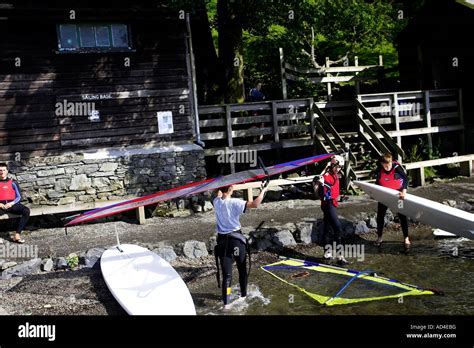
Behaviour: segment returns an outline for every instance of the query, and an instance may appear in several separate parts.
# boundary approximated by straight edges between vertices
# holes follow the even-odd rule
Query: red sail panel
[[[217,189],[222,187],[251,181],[261,179],[267,176],[263,169],[253,169],[193,183],[141,197],[86,212],[76,217],[65,225],[69,226],[88,221],[109,216],[115,214],[138,208],[139,207],[154,204],[160,202],[174,199]],[[332,156],[334,154],[324,154],[272,166],[267,168],[268,176],[272,176],[284,172],[303,166],[318,162]]]

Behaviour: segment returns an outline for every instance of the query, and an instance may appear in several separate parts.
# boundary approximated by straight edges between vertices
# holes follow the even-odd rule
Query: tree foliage
[[[354,63],[354,56],[358,56],[360,65],[378,64],[378,54],[383,55],[385,67],[395,67],[398,63],[395,39],[415,11],[425,1],[419,0],[397,2],[376,0],[226,0],[199,0],[192,5],[188,0],[181,0],[188,6],[197,6],[196,3],[205,3],[219,63],[219,72],[215,82],[220,86],[216,90],[217,95],[214,99],[223,102],[241,102],[244,97],[244,91],[249,90],[256,81],[263,81],[265,93],[272,99],[281,98],[281,88],[279,64],[279,46],[284,49],[286,61],[302,67],[311,67],[310,58],[301,51],[309,51],[314,44],[318,64],[324,64],[325,56],[334,61],[349,52],[350,65]],[[289,94],[293,97],[316,96],[325,87],[304,83],[291,84]],[[314,40],[310,39],[312,27],[315,32]]]

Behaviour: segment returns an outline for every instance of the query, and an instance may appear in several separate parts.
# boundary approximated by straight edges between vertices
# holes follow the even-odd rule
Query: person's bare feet
[[[20,244],[24,244],[25,242],[25,240],[21,238],[20,234],[18,233],[17,232],[13,238],[12,236],[12,241]]]
[[[411,243],[408,237],[407,236],[404,240],[404,247],[407,249],[409,249],[411,245]]]

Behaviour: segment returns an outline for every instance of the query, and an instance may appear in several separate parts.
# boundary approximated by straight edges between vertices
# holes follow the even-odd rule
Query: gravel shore
[[[0,281],[0,314],[23,315],[125,315],[124,311],[109,292],[99,269],[82,268],[74,271],[68,270],[43,273]],[[145,225],[122,222],[110,222],[76,226],[69,228],[66,236],[64,228],[39,229],[25,233],[26,243],[37,245],[40,258],[66,256],[72,252],[80,254],[93,247],[108,247],[116,244],[115,230],[117,229],[121,243],[132,243],[141,245],[152,249],[161,245],[176,245],[191,239],[207,242],[214,234],[215,222],[213,212],[195,214],[185,218],[150,218]],[[242,217],[242,226],[256,227],[263,221],[265,227],[323,217],[318,202],[313,200],[292,200],[286,201],[264,203],[259,209],[251,211]],[[199,291],[201,285],[215,275],[215,265],[214,256],[210,255],[199,259],[188,259],[180,255],[172,264],[188,285],[195,301],[202,301]],[[409,191],[418,195],[441,202],[448,199],[474,204],[474,178],[461,178],[446,182],[438,182],[422,188],[413,189]],[[377,203],[364,195],[353,197],[340,205],[339,212],[340,216],[355,223],[361,215],[375,212]],[[298,246],[287,249],[287,253],[313,255],[322,255],[322,248],[316,245]],[[278,255],[272,252],[263,251],[253,253],[252,260],[255,267],[276,260]],[[417,227],[411,226],[411,232],[414,242],[418,239],[431,238],[430,228],[419,228],[417,234]],[[396,228],[387,230],[384,240],[402,241],[400,233]],[[376,238],[374,230],[362,236],[368,242]],[[6,240],[8,232],[4,231],[0,236]],[[216,286],[215,296],[219,297],[219,291]]]

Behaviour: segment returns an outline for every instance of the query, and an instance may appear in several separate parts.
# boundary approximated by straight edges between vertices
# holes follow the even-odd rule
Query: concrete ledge
[[[178,144],[167,146],[130,146],[118,148],[117,147],[105,148],[98,149],[91,151],[81,151],[80,154],[82,154],[86,160],[95,159],[95,160],[100,159],[115,158],[138,155],[145,155],[167,153],[174,153],[196,151],[204,151],[201,147],[195,144],[191,143],[187,143],[183,144]]]
[[[123,202],[126,200],[117,200],[113,201],[94,202],[88,203],[75,204],[60,206],[53,206],[31,207],[30,210],[30,216],[52,215],[55,214],[71,212],[90,210],[107,206]],[[145,223],[145,211],[143,206],[136,209],[137,219],[140,225]],[[8,213],[0,216],[0,220],[6,220],[12,218],[19,218],[21,215],[12,214]]]

